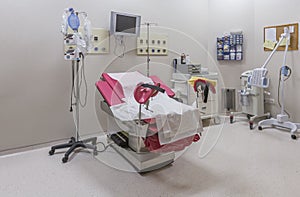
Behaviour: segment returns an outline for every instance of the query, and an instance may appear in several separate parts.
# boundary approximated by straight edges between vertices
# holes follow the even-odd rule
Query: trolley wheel
[[[253,130],[253,123],[249,123],[250,130]]]
[[[297,139],[297,136],[293,134],[292,136],[291,134],[291,138],[295,140]]]
[[[220,117],[216,116],[215,118],[214,116],[214,124],[220,124],[221,120],[220,121]]]
[[[230,122],[232,125],[233,121],[233,116],[230,116]]]
[[[68,161],[68,156],[67,158],[66,156],[62,158],[62,162],[65,163]]]
[[[258,130],[262,130],[262,127],[260,126],[258,126]]]
[[[50,156],[54,154],[55,152],[54,148],[53,150],[52,148],[49,152],[49,154]]]

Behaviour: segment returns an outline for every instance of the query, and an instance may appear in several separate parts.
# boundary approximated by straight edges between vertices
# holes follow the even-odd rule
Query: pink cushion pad
[[[116,80],[110,77],[107,73],[103,73],[102,76],[105,81],[109,84],[115,93],[117,95],[119,95],[117,96],[121,99],[125,97],[123,91],[121,84]]]
[[[150,152],[162,153],[174,151],[180,151],[184,149],[186,147],[190,145],[191,145],[194,140],[195,136],[190,136],[179,140],[168,144],[162,145],[160,144],[159,139],[157,134],[154,135],[150,136],[148,136],[144,141],[145,145]]]
[[[152,75],[154,76],[149,76],[153,81],[153,82],[162,84],[161,85],[160,87],[166,90],[167,95],[170,97],[174,97],[175,95],[175,94],[168,86],[164,84],[162,80],[157,77],[158,76]]]
[[[96,86],[99,91],[107,103],[111,106],[119,104],[123,102],[119,97],[112,89],[110,85],[105,81],[101,81],[101,80],[97,82],[96,81]]]

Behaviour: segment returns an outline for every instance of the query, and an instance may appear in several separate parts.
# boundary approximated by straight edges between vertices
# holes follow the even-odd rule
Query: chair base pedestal
[[[144,153],[138,153],[134,151],[130,148],[123,148],[118,145],[114,143],[112,143],[111,146],[115,151],[119,153],[122,157],[130,163],[138,173],[144,173],[162,168],[174,162],[175,158],[175,152],[161,153],[150,153],[152,152]],[[107,142],[112,142],[112,141],[109,137]]]
[[[56,149],[70,148],[66,151],[66,152],[63,158],[62,157],[62,162],[65,163],[68,161],[69,157],[69,155],[73,152],[78,148],[85,148],[93,150],[93,154],[96,155],[97,153],[97,148],[96,144],[97,138],[95,137],[89,138],[84,140],[78,141],[73,137],[71,137],[70,141],[67,143],[56,145],[51,147],[51,150],[49,151],[49,155],[53,155],[54,154]],[[91,142],[91,144],[88,143]]]

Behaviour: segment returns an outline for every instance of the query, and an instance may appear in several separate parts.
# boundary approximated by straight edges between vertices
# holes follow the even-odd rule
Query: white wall
[[[0,22],[2,26],[0,35],[1,47],[0,86],[0,106],[1,110],[0,115],[1,134],[0,141],[0,150],[23,146],[67,137],[71,135],[73,130],[72,118],[68,112],[69,89],[70,81],[69,66],[67,62],[64,62],[58,54],[62,54],[62,47],[61,36],[58,30],[60,23],[61,7],[66,6],[58,1],[55,8],[52,2],[48,1],[33,1],[27,0],[21,1],[10,1],[6,0],[1,2],[1,13]]]
[[[255,32],[254,31],[254,2],[251,0],[245,0],[241,1],[233,0],[225,0],[221,1],[217,0],[210,0],[208,6],[209,4],[209,29],[208,50],[211,55],[212,53],[212,58],[209,58],[209,64],[211,65],[215,64],[218,69],[226,87],[231,88],[240,88],[239,75],[253,65],[254,61],[254,50],[253,52],[254,44],[253,40]],[[216,61],[216,38],[221,37],[224,33],[228,33],[231,31],[235,31],[238,30],[242,30],[244,35],[244,43],[243,48],[244,52],[244,56],[242,61]]]
[[[158,74],[168,84],[171,72],[169,66],[173,57],[177,57],[177,53],[186,52],[190,53],[193,59],[198,62],[206,62],[206,52],[202,51],[207,47],[206,36],[208,31],[205,27],[207,23],[207,0],[191,0],[184,2],[177,0],[153,1],[139,0],[113,0],[67,1],[55,0],[51,1],[41,0],[2,0],[0,9],[1,13],[0,22],[2,26],[0,36],[1,45],[0,88],[0,123],[1,127],[0,150],[5,150],[70,137],[74,134],[74,127],[72,115],[68,112],[71,86],[71,63],[63,60],[63,46],[60,31],[61,16],[64,8],[71,7],[87,12],[94,27],[109,28],[110,10],[140,14],[143,22],[155,22],[160,25],[151,29],[168,33],[171,50],[169,56],[151,58],[151,74]],[[99,95],[95,88],[94,84],[104,70],[119,71],[130,69],[138,65],[139,69],[145,71],[146,57],[136,57],[135,51],[128,51],[123,59],[116,59],[112,52],[108,55],[86,57],[86,74],[89,92],[87,107],[81,110],[81,126],[82,134],[96,133],[103,130],[100,124],[104,124],[105,120],[98,121],[97,113],[102,118],[98,103]],[[134,49],[135,39],[126,39],[127,50]],[[194,43],[201,43],[202,47]]]

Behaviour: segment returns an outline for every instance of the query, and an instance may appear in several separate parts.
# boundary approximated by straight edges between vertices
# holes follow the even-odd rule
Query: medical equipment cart
[[[239,92],[239,98],[242,110],[239,112],[231,112],[230,117],[230,123],[234,123],[234,116],[236,116],[242,114],[246,114],[249,121],[249,126],[251,131],[253,128],[254,120],[260,118],[264,117],[266,118],[270,118],[270,114],[269,112],[265,113],[264,110],[264,95],[265,93],[263,88],[255,86],[252,86],[248,84],[248,77],[253,75],[252,74],[253,70],[251,70],[243,72],[240,77],[241,81],[241,89]]]
[[[197,106],[196,101],[196,94],[193,88],[188,82],[189,81],[191,77],[198,77],[205,78],[207,79],[216,81],[216,93],[214,94],[210,92],[208,96],[207,103],[201,103],[203,102],[198,103],[199,109],[201,113],[201,118],[204,119],[213,118],[215,122],[215,123],[219,123],[220,119],[219,118],[219,100],[218,95],[219,97],[218,84],[218,73],[212,72],[207,72],[203,73],[190,73],[192,74],[184,73],[173,73],[172,76],[171,82],[173,83],[173,87],[175,94],[176,92],[176,97],[182,99],[184,103],[191,105]]]

